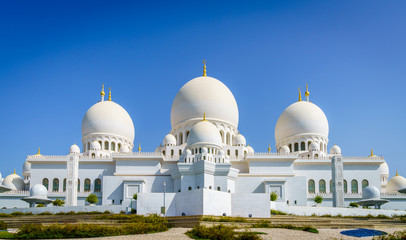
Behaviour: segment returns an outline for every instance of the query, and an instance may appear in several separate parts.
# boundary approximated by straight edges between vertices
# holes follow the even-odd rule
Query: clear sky
[[[240,118],[239,129],[255,151],[264,152],[270,143],[275,152],[274,128],[278,117],[285,108],[297,100],[299,86],[303,89],[309,83],[310,99],[326,113],[330,125],[329,148],[335,144],[340,146],[345,156],[368,156],[372,147],[376,155],[383,155],[389,165],[391,176],[398,170],[400,175],[406,175],[405,163],[406,135],[406,1],[255,1],[162,1],[10,1],[0,2],[0,90],[1,113],[0,118],[1,172],[5,177],[15,169],[20,174],[27,154],[35,154],[39,146],[42,154],[59,155],[68,153],[70,145],[77,143],[81,148],[81,123],[86,110],[98,101],[102,83],[112,88],[112,99],[127,110],[133,120],[136,131],[135,144],[141,143],[143,151],[154,151],[170,129],[170,111],[172,102],[177,92],[187,81],[202,74],[202,60],[207,59],[207,74],[224,82],[233,93],[239,106]]]

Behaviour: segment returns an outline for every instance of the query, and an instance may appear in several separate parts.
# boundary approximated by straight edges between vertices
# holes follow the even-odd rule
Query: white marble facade
[[[29,195],[29,189],[36,184],[44,184],[48,190],[48,198],[64,198],[69,206],[86,206],[85,197],[94,192],[99,198],[99,205],[120,205],[136,208],[139,214],[161,212],[161,207],[165,205],[167,215],[193,214],[268,217],[270,208],[269,194],[275,190],[278,195],[278,202],[287,206],[312,206],[314,196],[321,193],[324,197],[323,206],[332,206],[332,181],[331,160],[334,155],[342,156],[345,207],[352,201],[360,200],[363,188],[369,185],[376,186],[381,192],[381,197],[390,200],[382,209],[406,209],[406,195],[398,193],[399,189],[406,187],[406,179],[398,175],[389,181],[389,169],[383,157],[374,156],[356,157],[341,155],[341,149],[335,145],[328,149],[329,124],[324,112],[316,105],[309,101],[309,93],[306,89],[305,97],[290,105],[280,116],[275,129],[276,152],[257,152],[246,144],[246,139],[238,130],[239,115],[237,103],[231,91],[220,80],[204,75],[188,81],[177,93],[172,105],[170,121],[172,128],[154,152],[142,152],[140,147],[134,145],[134,125],[127,111],[111,100],[111,94],[106,101],[103,87],[100,100],[87,111],[82,121],[82,150],[76,144],[71,147],[68,155],[48,156],[39,154],[28,156],[23,168],[23,179],[14,173],[1,180],[0,207],[28,207],[28,203],[18,200]],[[131,199],[134,193],[139,195],[136,203]]]

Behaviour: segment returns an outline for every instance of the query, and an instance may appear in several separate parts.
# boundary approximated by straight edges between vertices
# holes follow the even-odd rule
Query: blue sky
[[[172,102],[177,92],[187,81],[202,74],[202,60],[206,58],[208,75],[219,79],[229,87],[237,101],[240,113],[239,129],[256,151],[265,152],[269,143],[275,147],[274,128],[278,117],[285,108],[297,100],[297,88],[309,83],[312,101],[324,110],[330,125],[329,148],[335,144],[340,146],[345,156],[368,156],[372,147],[376,155],[384,155],[393,176],[397,169],[401,175],[405,175],[406,117],[406,66],[406,2],[398,1],[164,1],[1,1],[0,7],[0,99],[2,110],[0,122],[2,154],[1,159],[3,176],[12,173],[14,167],[20,175],[27,154],[35,154],[39,146],[42,153],[52,155],[67,154],[71,144],[76,143],[81,146],[81,122],[86,110],[99,100],[101,83],[112,88],[113,100],[123,106],[133,119],[136,131],[135,144],[141,143],[143,151],[154,151],[170,128],[170,111]]]

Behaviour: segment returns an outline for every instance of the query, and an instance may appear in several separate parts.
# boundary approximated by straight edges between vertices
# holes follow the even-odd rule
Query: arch
[[[227,150],[227,155],[229,155],[230,157],[231,151],[230,153],[230,149]]]
[[[351,192],[354,193],[358,193],[358,184],[357,180],[353,179],[351,182]]]
[[[212,189],[212,186],[209,186],[209,189]]]
[[[85,150],[90,150],[90,142],[88,142],[87,145],[87,149]]]
[[[77,187],[77,191],[80,192],[80,179],[78,179],[78,180],[77,184],[78,182]]]
[[[226,137],[226,144],[229,145],[230,145],[230,134],[231,133],[227,132]]]
[[[329,183],[329,189],[330,187],[329,192],[332,193],[333,185],[333,183],[331,179]]]
[[[320,142],[320,151],[323,152],[324,152],[324,146],[322,142]]]
[[[306,149],[305,150],[306,146],[305,148],[305,142],[301,142],[301,151],[305,151]]]
[[[96,157],[95,153],[92,153],[91,155],[94,159]]]
[[[120,151],[121,147],[121,143],[118,143],[117,151]]]
[[[91,183],[90,179],[86,178],[84,182],[84,191],[86,192],[90,192],[91,190]]]
[[[65,178],[64,177],[63,184],[63,192],[66,192],[66,183],[67,179]]]
[[[319,179],[319,192],[322,193],[326,193],[326,184],[325,180],[321,179],[320,181]]]
[[[317,154],[315,154],[314,157],[317,158],[320,156]]]
[[[362,179],[362,190],[365,190],[363,189],[369,186],[369,184],[368,180],[364,179],[363,181]]]
[[[116,146],[115,142],[111,142],[111,151],[115,151],[116,147]]]
[[[166,153],[164,149],[162,152],[162,153],[165,157],[165,153]]]
[[[238,150],[235,150],[235,156],[238,156]]]
[[[343,182],[344,187],[343,185],[344,191],[344,193],[347,193],[348,191],[347,182],[345,179]]]
[[[48,191],[49,189],[49,180],[46,178],[45,177],[42,181],[42,185],[44,185]]]
[[[307,148],[308,149],[309,149],[312,142],[313,141],[308,141]]]
[[[219,185],[217,188],[217,191],[221,191],[221,189]]]
[[[292,144],[289,144],[289,148],[291,153],[293,152],[292,149]]]
[[[185,136],[185,143],[186,143],[188,138],[189,132],[189,130],[187,130]]]
[[[97,178],[94,183],[94,192],[101,192],[101,180],[98,178]]]
[[[104,149],[107,150],[109,150],[109,142],[107,141],[105,141],[104,145]]]
[[[52,191],[54,192],[58,192],[59,190],[59,179],[55,178],[53,180],[53,184]]]
[[[182,155],[182,151],[183,150],[179,149],[179,156]]]
[[[219,132],[222,140],[223,145],[224,143],[224,133],[221,129]]]
[[[294,143],[294,150],[295,152],[299,151],[299,145],[296,141],[296,143]]]
[[[315,193],[315,181],[311,179],[308,181],[308,193]]]
[[[181,131],[179,134],[179,145],[182,145],[183,143],[183,134]]]
[[[174,150],[172,148],[171,150],[171,156],[175,155],[174,154]]]

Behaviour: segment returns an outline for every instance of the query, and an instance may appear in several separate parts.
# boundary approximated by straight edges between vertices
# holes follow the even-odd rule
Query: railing
[[[255,152],[253,153],[247,153],[247,156],[297,156],[297,153],[286,153],[270,152]]]
[[[0,194],[1,195],[29,195],[30,193],[30,191],[24,190],[10,190],[12,191],[8,191],[1,193]]]
[[[47,158],[58,159],[66,159],[68,155],[29,155],[28,154],[27,159],[43,159]]]
[[[110,160],[113,158],[110,156],[80,156],[79,158],[82,160],[90,160],[101,159]]]
[[[162,154],[161,153],[151,152],[132,152],[124,153],[121,152],[117,153],[112,153],[112,156],[155,156],[159,157],[157,156],[162,156]]]
[[[313,198],[319,195],[323,197],[329,198],[332,197],[332,193],[308,193],[307,196],[311,198]],[[406,197],[406,194],[398,193],[381,193],[380,196],[383,197]],[[353,197],[358,197],[362,198],[362,193],[344,193],[344,197],[350,198]]]
[[[352,160],[350,159],[359,160],[382,160],[385,158],[383,157],[374,156],[370,157],[371,156],[365,157],[353,157],[347,156],[349,157],[343,157],[344,160]]]

